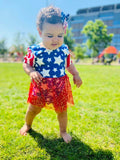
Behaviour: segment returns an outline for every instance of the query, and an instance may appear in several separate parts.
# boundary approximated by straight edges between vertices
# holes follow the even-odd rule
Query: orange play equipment
[[[106,48],[99,54],[98,58],[100,58],[105,54],[118,54],[118,50],[113,46],[110,46]]]

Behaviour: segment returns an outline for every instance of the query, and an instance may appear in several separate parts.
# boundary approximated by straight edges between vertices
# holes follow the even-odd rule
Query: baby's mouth
[[[52,44],[52,46],[56,46],[58,44]]]

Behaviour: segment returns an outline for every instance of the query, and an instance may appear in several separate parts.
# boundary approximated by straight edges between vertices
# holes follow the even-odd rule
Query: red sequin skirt
[[[65,76],[57,78],[43,78],[41,82],[38,84],[35,82],[31,82],[29,92],[28,100],[27,102],[32,104],[33,105],[38,106],[42,108],[44,107],[45,108],[55,110],[57,112],[61,112],[66,111],[68,106],[74,105],[74,104],[71,87],[69,80],[69,78],[66,74]]]

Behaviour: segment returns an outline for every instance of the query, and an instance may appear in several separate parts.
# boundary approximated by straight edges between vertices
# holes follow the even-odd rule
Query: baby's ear
[[[42,31],[37,27],[38,32],[40,36],[42,35]]]

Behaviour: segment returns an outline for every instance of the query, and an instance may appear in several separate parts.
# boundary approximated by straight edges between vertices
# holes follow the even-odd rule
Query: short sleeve
[[[33,54],[31,49],[30,48],[26,49],[28,50],[28,52],[24,58],[24,63],[26,63],[33,67],[34,65],[34,54]]]
[[[70,66],[72,62],[70,52],[67,45],[64,45],[64,47],[63,51],[65,54],[66,56],[67,54],[67,57],[65,61],[65,66],[66,68]]]
[[[66,68],[70,66],[72,62],[70,52],[68,56],[67,55],[66,64]]]

